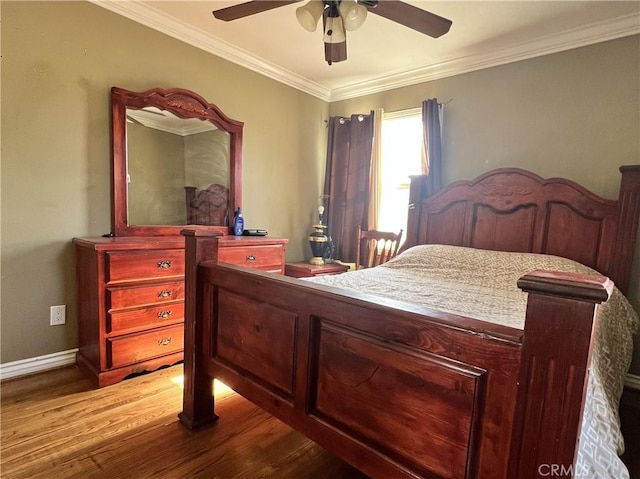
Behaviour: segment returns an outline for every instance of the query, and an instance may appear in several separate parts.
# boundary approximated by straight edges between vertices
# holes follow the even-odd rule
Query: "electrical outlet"
[[[50,306],[50,325],[60,325],[65,324],[66,320],[66,305],[59,305],[55,306]]]

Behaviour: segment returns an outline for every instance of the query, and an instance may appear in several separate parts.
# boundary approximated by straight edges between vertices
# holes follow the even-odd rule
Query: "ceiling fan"
[[[347,60],[346,45],[346,31],[354,31],[363,24],[368,11],[432,37],[437,38],[447,33],[452,25],[452,21],[399,0],[311,0],[296,10],[296,15],[300,24],[309,31],[315,31],[321,16],[323,20],[323,26],[325,49],[325,60],[330,64]],[[264,0],[254,0],[213,11],[214,18],[225,21],[231,21],[301,1],[299,0],[278,1]]]

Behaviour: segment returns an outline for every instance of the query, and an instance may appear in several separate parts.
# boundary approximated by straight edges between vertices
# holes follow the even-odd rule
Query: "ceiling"
[[[94,3],[133,20],[327,101],[339,100],[436,79],[640,33],[640,1],[406,1],[413,5],[454,21],[450,31],[438,39],[434,39],[374,14],[369,14],[363,26],[355,31],[347,32],[347,61],[328,65],[325,61],[321,27],[312,33],[300,27],[294,11],[305,2],[285,6],[230,22],[224,22],[214,18],[211,11],[244,2],[218,0],[208,1],[88,0]]]

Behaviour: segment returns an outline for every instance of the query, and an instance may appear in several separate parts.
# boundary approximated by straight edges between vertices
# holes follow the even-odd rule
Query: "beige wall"
[[[243,208],[248,227],[266,228],[271,235],[289,237],[288,260],[300,260],[308,255],[306,237],[310,229],[315,202],[323,180],[328,104],[85,2],[2,2],[2,169],[1,173],[2,237],[2,338],[0,363],[76,348],[75,283],[71,237],[97,235],[110,231],[109,89],[112,85],[138,91],[153,87],[180,87],[193,90],[220,107],[230,117],[244,121]],[[364,113],[379,106],[391,111],[415,107],[425,98],[435,97],[446,102],[444,129],[445,180],[471,177],[498,166],[521,166],[544,176],[569,176],[605,197],[616,198],[619,178],[617,166],[640,162],[640,37],[636,36],[575,50],[332,104],[330,114]],[[68,325],[49,327],[49,305],[68,304]],[[630,298],[640,310],[639,259],[637,254]],[[634,372],[640,375],[640,358],[636,358]]]
[[[244,69],[87,2],[2,2],[2,84],[1,259],[1,363],[67,350],[77,347],[74,258],[70,238],[77,236],[94,236],[108,233],[111,227],[110,166],[110,117],[109,92],[112,85],[140,92],[153,87],[179,87],[193,90],[222,109],[229,117],[244,121],[243,210],[247,227],[267,229],[272,236],[289,238],[287,257],[298,261],[309,255],[306,239],[313,223],[313,211],[322,186],[328,103]],[[64,326],[49,327],[49,305],[66,304],[68,321]]]
[[[185,224],[187,214],[185,206],[185,157],[184,137],[169,132],[132,123],[126,123],[127,185],[127,219],[130,225],[167,225]]]
[[[444,111],[443,132],[444,180],[470,179],[492,168],[508,166],[521,167],[535,172],[544,177],[568,177],[607,198],[617,198],[620,178],[619,165],[640,163],[640,36],[634,36],[578,49],[417,85],[331,104],[330,115],[366,113],[375,108],[393,111],[418,107],[423,99],[435,97],[447,104]],[[640,244],[636,250],[630,296],[636,310],[640,312]],[[640,375],[640,336],[636,336],[635,356],[632,371]]]

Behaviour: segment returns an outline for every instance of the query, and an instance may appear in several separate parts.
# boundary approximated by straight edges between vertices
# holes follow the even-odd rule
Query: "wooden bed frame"
[[[587,276],[538,271],[525,275],[517,284],[529,294],[524,331],[421,307],[215,262],[215,238],[202,231],[185,230],[187,255],[184,401],[180,421],[191,430],[215,421],[212,378],[217,378],[248,399],[373,478],[534,478],[549,470],[571,471],[576,455],[595,322],[599,303],[606,300],[612,292],[610,277],[624,293],[628,288],[640,211],[640,165],[620,167],[622,177],[618,201],[605,200],[567,179],[544,179],[520,169],[498,169],[473,180],[456,182],[432,198],[422,200],[424,177],[412,177],[407,245],[440,243],[510,251],[538,252],[570,257],[596,269],[605,276]]]

